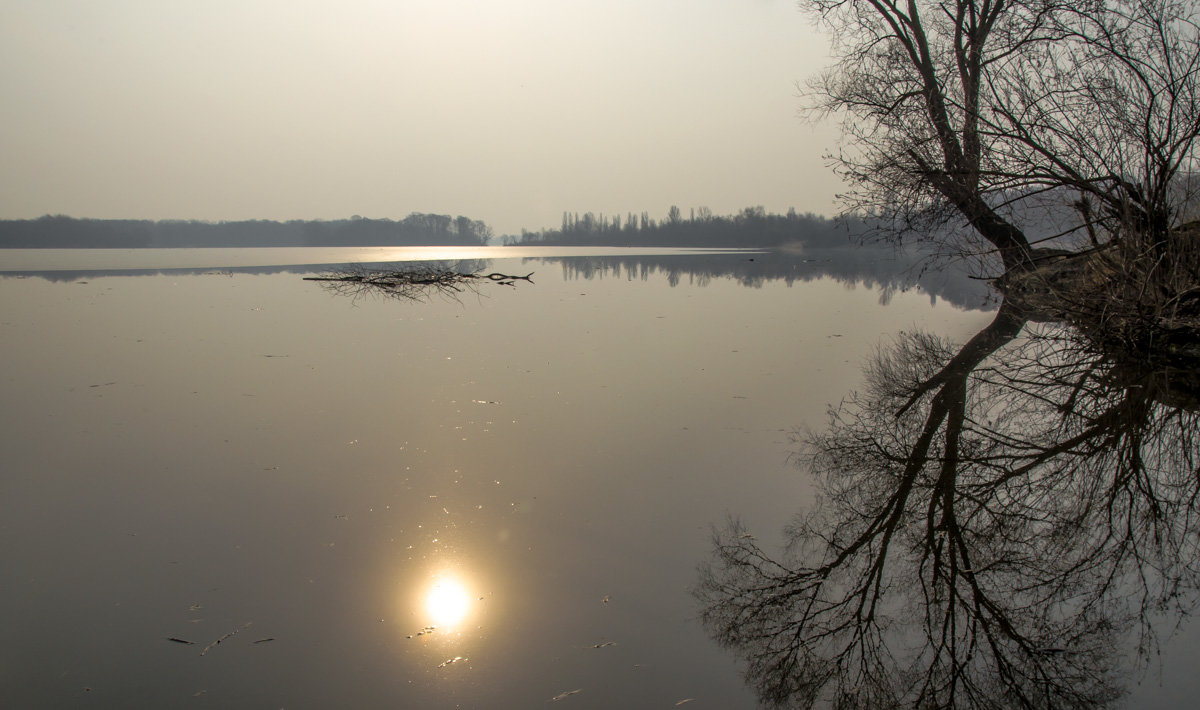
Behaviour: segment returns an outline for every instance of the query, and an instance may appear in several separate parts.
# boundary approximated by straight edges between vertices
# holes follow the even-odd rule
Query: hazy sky
[[[563,211],[664,214],[669,206],[707,206],[720,215],[753,205],[831,214],[836,183],[821,157],[837,140],[833,125],[813,126],[799,116],[799,82],[824,66],[827,44],[790,0],[36,0],[0,0],[0,218],[28,218],[50,213],[99,218],[310,219],[362,216],[399,218],[415,211],[466,215],[489,222],[499,234],[557,225]]]

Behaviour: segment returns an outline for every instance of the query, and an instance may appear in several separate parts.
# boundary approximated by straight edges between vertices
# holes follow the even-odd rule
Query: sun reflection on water
[[[425,594],[425,611],[432,623],[440,627],[455,627],[467,619],[471,611],[471,597],[463,581],[458,578],[449,576],[442,576],[435,579]]]
[[[444,569],[425,579],[425,584],[414,590],[415,594],[413,611],[423,623],[436,628],[440,632],[460,630],[479,615],[479,605],[476,601],[475,580],[458,570],[448,570]]]

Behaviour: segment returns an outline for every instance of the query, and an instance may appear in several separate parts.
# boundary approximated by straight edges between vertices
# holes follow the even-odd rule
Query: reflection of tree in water
[[[865,706],[1093,707],[1114,702],[1123,690],[1118,665],[1130,641],[1143,658],[1152,650],[1159,616],[1185,610],[1195,596],[1200,474],[1197,365],[1200,361],[1200,222],[1196,222],[1200,98],[1200,5],[1181,0],[875,2],[808,0],[803,4],[833,29],[835,64],[812,84],[818,109],[843,115],[850,149],[834,158],[851,185],[848,205],[890,217],[892,237],[917,236],[961,252],[998,256],[1008,273],[996,282],[1007,296],[992,324],[959,349],[929,335],[906,335],[874,359],[864,389],[836,410],[826,431],[805,439],[806,460],[820,479],[822,503],[790,529],[791,552],[776,562],[735,527],[722,537],[698,591],[710,631],[748,658],[751,680],[766,701]],[[1040,240],[1030,228],[1039,223],[1051,231]]]
[[[814,510],[788,528],[789,554],[774,560],[735,522],[720,535],[697,590],[705,624],[717,640],[746,657],[748,678],[765,702],[804,706],[823,700],[842,706],[1094,707],[1112,702],[1121,695],[1120,660],[1131,642],[1143,658],[1155,648],[1154,619],[1187,608],[1197,581],[1197,515],[1200,511],[1200,379],[1177,358],[1119,357],[1066,325],[1029,323],[1010,298],[990,325],[957,350],[935,335],[905,333],[867,366],[865,387],[832,412],[827,431],[803,437],[804,460],[820,478],[821,500]]]
[[[505,286],[515,286],[517,282],[531,282],[532,273],[523,276],[498,273],[483,273],[487,267],[487,261],[460,261],[452,264],[441,262],[423,262],[379,268],[369,268],[360,264],[347,264],[314,277],[305,277],[305,280],[320,282],[327,291],[356,299],[366,296],[381,296],[400,300],[424,302],[436,296],[456,301],[464,293],[479,294],[479,285],[489,283]]]
[[[929,254],[917,247],[902,250],[873,244],[874,246],[810,249],[801,254],[768,251],[750,254],[702,254],[653,256],[555,257],[540,260],[562,263],[564,277],[570,279],[620,278],[644,280],[655,274],[664,275],[671,287],[683,283],[705,287],[715,279],[732,279],[742,286],[759,289],[769,282],[780,281],[789,286],[822,278],[832,278],[849,285],[859,285],[879,291],[881,302],[886,304],[896,293],[916,289],[930,295],[931,299],[941,298],[961,307],[980,308],[992,298],[984,281],[970,278],[962,270],[929,268]]]

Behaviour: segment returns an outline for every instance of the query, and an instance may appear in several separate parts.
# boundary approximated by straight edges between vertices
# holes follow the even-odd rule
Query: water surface
[[[962,341],[992,317],[913,290],[889,292],[812,272],[800,279],[676,278],[659,269],[580,269],[577,262],[493,258],[487,270],[533,275],[533,284],[484,285],[475,293],[420,302],[336,296],[293,273],[180,272],[109,276],[102,271],[134,267],[101,253],[87,275],[0,277],[0,335],[6,366],[0,380],[0,444],[5,464],[0,486],[0,601],[4,609],[0,702],[7,707],[539,707],[550,701],[576,707],[755,706],[734,658],[707,638],[689,592],[711,545],[711,527],[737,515],[768,545],[779,543],[784,525],[811,501],[811,483],[789,460],[795,428],[823,426],[825,409],[861,381],[860,365],[879,343],[902,330],[923,327]],[[230,253],[192,268],[270,266]],[[288,254],[275,265],[335,262],[329,255]],[[753,255],[725,255],[746,269],[771,268]],[[30,254],[29,271],[56,270]]]

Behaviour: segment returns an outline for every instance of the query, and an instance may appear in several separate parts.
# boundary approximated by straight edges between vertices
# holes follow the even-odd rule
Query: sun
[[[467,590],[460,580],[453,578],[443,577],[435,580],[426,594],[425,601],[425,609],[431,621],[435,625],[445,627],[451,627],[463,621],[470,612],[470,597]]]

